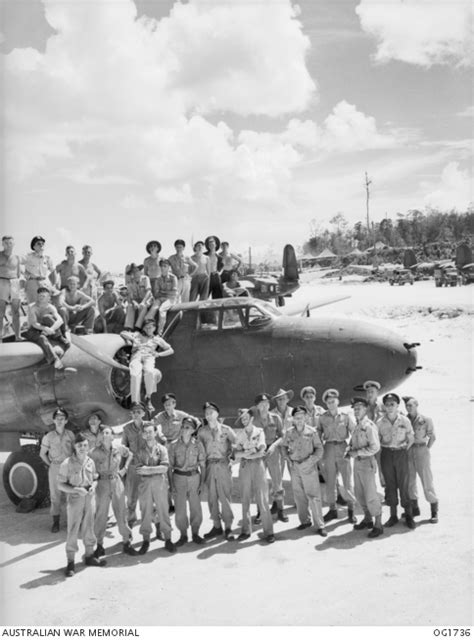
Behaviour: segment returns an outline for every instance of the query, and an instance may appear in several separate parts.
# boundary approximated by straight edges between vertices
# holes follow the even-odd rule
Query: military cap
[[[211,408],[220,413],[220,409],[219,408],[215,403],[208,401],[206,401],[203,406],[203,411],[204,411],[209,408]]]
[[[305,406],[300,405],[295,407],[294,407],[291,414],[293,417],[296,413],[300,413],[302,412],[306,414],[307,414],[307,410]]]
[[[131,404],[130,411],[132,411],[138,409],[145,411],[145,408],[142,402],[135,402]]]
[[[161,252],[162,247],[160,242],[156,240],[150,240],[146,245],[146,251],[147,253],[151,253],[151,246],[156,245],[158,248],[158,252]]]
[[[363,386],[364,390],[366,390],[369,388],[375,388],[378,390],[382,389],[381,388],[381,384],[379,382],[371,380],[369,380],[365,382],[364,381]]]
[[[202,241],[196,241],[193,246],[193,249],[196,250],[196,247],[199,245],[204,245],[204,242]]]
[[[400,404],[400,398],[397,394],[393,393],[388,393],[383,396],[383,404],[387,404],[385,403],[389,401],[394,401],[398,404]]]
[[[327,398],[331,397],[335,398],[339,398],[339,392],[337,389],[331,388],[326,390],[322,393],[322,398],[323,402],[326,402]]]
[[[285,391],[284,389],[280,388],[272,398],[273,401],[286,396],[288,399],[288,401],[291,401],[295,393],[291,390]]]
[[[114,280],[110,279],[108,279],[103,281],[102,286],[105,288],[106,285],[111,284],[113,285],[111,286],[115,286],[115,284]]]
[[[267,394],[265,393],[261,393],[256,396],[254,401],[255,405],[257,405],[261,402],[266,400],[270,402],[271,401],[271,397]]]
[[[355,397],[354,396],[351,400],[351,406],[353,407],[357,404],[362,404],[366,407],[368,406],[368,402],[366,398],[359,396]]]
[[[211,235],[206,238],[204,243],[206,247],[207,250],[209,250],[209,242],[213,239],[214,239],[216,247],[215,246],[216,250],[219,250],[220,246],[220,241],[218,237],[213,235]]]
[[[57,417],[57,415],[63,415],[67,420],[69,416],[69,415],[67,411],[63,408],[61,407],[57,407],[53,413],[53,419]]]
[[[183,239],[177,239],[178,240],[175,240],[174,245],[176,248],[179,244],[180,245],[184,247],[187,245]]]
[[[142,270],[144,269],[143,265],[137,265],[137,264],[132,262],[131,264],[127,266],[126,271],[126,275],[130,275],[135,269]]]
[[[143,327],[144,327],[149,324],[154,324],[152,325],[156,326],[156,321],[152,318],[147,318],[149,319],[145,319],[143,323]]]
[[[171,399],[175,400],[176,402],[176,395],[173,393],[167,393],[163,395],[161,399],[162,404]]]
[[[33,237],[30,243],[30,247],[32,251],[33,250],[35,245],[37,242],[41,242],[45,243],[46,242],[44,238],[41,236],[36,236],[34,237]]]
[[[302,388],[300,392],[300,397],[302,400],[307,393],[314,393],[312,394],[316,395],[316,390],[314,387],[310,386],[306,386]]]
[[[402,396],[402,398],[405,404],[406,404],[411,401],[417,401],[415,400],[417,399],[412,396]]]
[[[79,432],[75,434],[75,440],[74,438],[75,444],[77,444],[83,442],[88,442],[88,440],[86,436],[83,433]]]
[[[169,260],[166,258],[162,258],[164,259],[160,259],[159,264],[160,267],[164,265],[169,265],[171,264]]]
[[[52,294],[49,288],[44,286],[39,286],[37,290],[37,294],[44,293]]]
[[[193,430],[197,430],[200,424],[198,420],[191,416],[187,416],[182,419],[181,429],[186,424],[191,424]]]
[[[254,411],[250,408],[240,408],[238,409],[239,417],[246,413],[247,413],[251,416],[255,415],[254,414]]]

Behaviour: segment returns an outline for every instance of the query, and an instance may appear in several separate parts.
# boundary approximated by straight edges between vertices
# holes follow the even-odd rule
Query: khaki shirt
[[[156,352],[158,348],[162,348],[163,350],[171,348],[169,344],[159,336],[155,335],[151,336],[147,336],[138,331],[136,332],[123,332],[125,337],[132,343],[132,358],[139,358],[148,356],[152,356],[156,357]]]
[[[324,413],[324,409],[318,405],[314,405],[312,410],[310,413],[307,409],[306,419],[306,423],[313,428],[317,429],[319,422],[319,417]]]
[[[236,437],[235,450],[244,452],[243,459],[247,458],[249,454],[252,454],[251,458],[255,459],[255,453],[260,452],[262,457],[265,455],[266,443],[264,431],[263,429],[252,425],[252,430],[249,434],[245,428],[237,432],[236,433]]]
[[[369,404],[367,408],[367,415],[368,419],[375,423],[382,417],[385,415],[385,408],[382,402],[377,401],[375,405]]]
[[[34,252],[31,252],[25,256],[23,261],[26,279],[46,279],[51,272],[54,271],[54,266],[50,257],[45,255],[39,255]]]
[[[149,277],[145,275],[140,276],[138,283],[136,280],[130,281],[127,285],[128,296],[131,301],[135,301],[139,303],[143,300],[148,292],[151,291],[151,285]]]
[[[280,412],[277,407],[274,409],[274,413],[280,417],[282,423],[283,433],[293,426],[292,410],[293,408],[287,405],[287,406],[283,415]]]
[[[179,437],[183,419],[189,415],[187,413],[180,410],[175,410],[170,417],[166,411],[162,411],[155,416],[152,421],[158,428],[160,435],[164,436],[169,443],[174,441]]]
[[[222,423],[218,423],[217,427],[213,429],[208,425],[202,426],[198,433],[198,440],[203,444],[206,455],[206,460],[228,459],[232,452],[232,446],[236,441],[236,433],[229,427]]]
[[[255,426],[263,429],[267,446],[267,449],[274,441],[283,436],[283,426],[281,418],[279,414],[273,412],[269,412],[265,421],[263,420],[258,411],[255,411],[253,421]]]
[[[411,416],[408,416],[414,430],[414,444],[427,444],[430,438],[435,435],[434,431],[434,427],[432,419],[428,417],[418,413],[416,417],[412,419]]]
[[[100,427],[97,433],[93,433],[89,428],[82,432],[82,434],[87,438],[89,445],[89,449],[90,453],[100,442],[102,433],[102,431]]]
[[[137,454],[133,456],[138,466],[155,466],[164,465],[169,466],[169,459],[167,449],[162,444],[155,443],[150,450],[144,441],[143,445],[139,448]]]
[[[377,421],[377,426],[382,447],[386,447],[400,449],[405,449],[413,442],[414,436],[413,428],[408,418],[398,413],[393,425],[386,415],[384,416]]]
[[[365,457],[363,458],[374,456],[380,449],[380,442],[377,427],[371,420],[365,416],[360,422],[356,422],[350,441],[350,450],[356,452],[357,452],[357,457]]]
[[[316,462],[322,458],[323,454],[323,448],[317,430],[306,424],[300,434],[294,426],[287,431],[282,439],[281,446],[286,448],[290,459],[295,462],[301,462],[314,455]]]
[[[91,486],[97,475],[94,461],[87,455],[83,464],[74,453],[60,464],[58,476],[58,481],[69,485],[73,487],[83,487],[87,488]],[[68,499],[77,497],[68,495]]]
[[[56,464],[60,464],[67,458],[73,454],[75,438],[74,433],[66,428],[61,436],[54,428],[44,436],[41,443],[41,447],[44,453],[47,453],[51,463]]]
[[[183,278],[188,275],[189,270],[190,266],[193,271],[195,269],[195,265],[192,260],[188,257],[184,256],[178,256],[178,254],[174,254],[169,257],[169,260],[173,274],[178,278]]]
[[[328,410],[319,416],[319,422],[317,430],[320,437],[323,442],[345,442],[350,436],[354,428],[354,423],[348,414],[338,411],[334,417]]]
[[[197,471],[199,466],[201,468],[205,465],[206,455],[203,444],[194,437],[192,437],[188,444],[185,444],[182,438],[180,438],[173,443],[169,449],[169,460],[171,468],[183,471]]]
[[[106,448],[103,442],[101,442],[90,452],[90,458],[94,461],[99,478],[110,476],[118,477],[118,473],[120,466],[123,457],[127,457],[131,451],[128,448],[121,444],[114,442],[109,450]]]
[[[132,460],[132,464],[136,464],[135,456],[137,453],[140,447],[144,446],[145,442],[143,436],[143,427],[152,423],[149,421],[142,421],[142,425],[138,427],[133,420],[124,425],[122,435],[121,443],[129,449],[134,454],[134,458]]]
[[[169,273],[166,277],[161,275],[157,277],[154,281],[153,286],[153,295],[155,299],[175,301],[177,294],[177,287],[178,285],[176,276],[172,273]]]

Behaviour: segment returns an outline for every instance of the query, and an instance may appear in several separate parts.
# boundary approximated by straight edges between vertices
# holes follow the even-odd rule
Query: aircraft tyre
[[[23,498],[33,498],[38,506],[49,496],[48,477],[48,469],[39,456],[39,447],[35,445],[23,445],[21,449],[10,454],[5,463],[3,470],[3,483],[7,494],[9,498],[15,505],[20,503]]]

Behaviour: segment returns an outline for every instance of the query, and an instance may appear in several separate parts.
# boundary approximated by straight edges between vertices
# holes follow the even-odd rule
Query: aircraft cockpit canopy
[[[282,314],[272,305],[264,301],[251,299],[244,301],[242,299],[236,300],[229,299],[225,301],[225,304],[218,305],[217,303],[213,305],[208,309],[200,311],[197,315],[197,324],[196,329],[199,331],[209,331],[234,329],[255,329],[268,325],[274,317]]]

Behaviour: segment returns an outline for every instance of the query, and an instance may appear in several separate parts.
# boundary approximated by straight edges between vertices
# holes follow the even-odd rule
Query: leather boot
[[[254,518],[254,524],[261,524],[261,516],[260,511],[261,510],[257,509],[257,513],[255,517]]]
[[[273,501],[273,502],[270,509],[271,514],[276,514],[278,511],[278,506],[276,501]]]
[[[289,521],[289,519],[287,515],[284,512],[282,508],[279,508],[277,511],[277,519],[280,521],[285,523]]]
[[[416,524],[413,518],[412,505],[410,504],[405,510],[405,523],[408,528],[412,530],[416,529]]]
[[[357,520],[354,515],[354,511],[353,508],[348,508],[348,521],[353,524],[357,524]]]
[[[411,501],[412,507],[412,515],[413,517],[420,516],[420,511],[417,498]]]
[[[430,522],[433,523],[438,523],[438,504],[437,502],[431,504],[431,515]]]
[[[397,507],[396,506],[392,507],[391,505],[390,510],[390,517],[388,521],[384,523],[384,526],[391,527],[395,525],[398,521],[397,511]]]
[[[53,516],[53,522],[51,530],[52,533],[56,533],[59,532],[60,528],[60,517],[59,515],[57,516]]]
[[[331,507],[327,513],[325,514],[323,518],[324,522],[328,522],[330,521],[338,518],[338,513],[336,508],[332,507]]]

